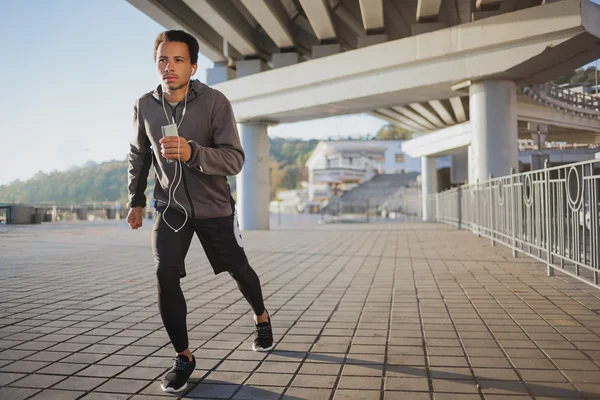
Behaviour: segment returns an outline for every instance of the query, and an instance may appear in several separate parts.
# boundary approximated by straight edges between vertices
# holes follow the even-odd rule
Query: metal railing
[[[595,160],[557,167],[548,168],[497,178],[471,185],[467,185],[432,195],[427,199],[435,204],[435,219],[439,222],[470,230],[477,235],[491,239],[492,245],[499,243],[512,248],[513,256],[523,253],[546,264],[550,277],[557,270],[599,288],[600,260],[600,160]]]
[[[577,92],[551,83],[547,83],[542,86],[545,92],[549,97],[573,106],[598,111],[599,109],[598,98],[594,95],[588,94],[584,92]]]
[[[521,91],[536,101],[542,103],[555,109],[571,113],[576,115],[587,116],[590,118],[600,118],[600,99],[593,93],[579,92],[550,83],[540,85],[532,85],[523,87]]]

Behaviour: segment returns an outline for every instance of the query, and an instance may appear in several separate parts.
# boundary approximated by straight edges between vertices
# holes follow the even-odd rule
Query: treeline
[[[100,163],[89,162],[80,167],[75,167],[65,171],[39,172],[33,177],[25,182],[17,181],[7,185],[0,186],[0,203],[30,203],[53,202],[64,205],[89,201],[121,201],[124,205],[127,200],[127,160]],[[271,195],[275,196],[277,192],[281,190],[298,188],[301,181],[307,179],[307,171],[304,164],[318,143],[318,140],[303,141],[278,138],[270,138]],[[148,188],[154,185],[154,174],[152,168],[148,180]],[[227,177],[233,192],[236,190],[235,177]],[[146,192],[151,195],[149,188]]]
[[[581,84],[585,83],[590,84],[595,84],[596,80],[596,74],[598,77],[598,82],[600,82],[600,71],[596,71],[595,66],[591,66],[586,69],[581,68],[567,73],[553,80],[552,82],[559,85],[568,83],[573,84]]]
[[[89,201],[113,201],[126,199],[127,173],[127,161],[111,161],[98,164],[90,161],[81,167],[75,167],[63,172],[55,171],[49,173],[39,172],[33,177],[25,182],[17,181],[7,185],[0,186],[0,203],[38,203],[47,201],[65,205]]]

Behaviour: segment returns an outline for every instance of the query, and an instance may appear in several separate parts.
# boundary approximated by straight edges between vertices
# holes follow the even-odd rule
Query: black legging
[[[180,278],[186,276],[185,260],[194,232],[200,240],[215,274],[227,271],[236,281],[238,288],[252,308],[256,315],[262,315],[265,311],[260,281],[256,273],[249,264],[244,251],[238,242],[233,229],[235,221],[233,215],[228,217],[200,220],[188,220],[183,228],[176,234],[164,221],[162,213],[158,211],[153,229],[152,244],[156,267],[159,309],[163,323],[176,352],[180,353],[189,348],[186,320],[187,310],[186,302],[180,284]],[[179,228],[185,219],[184,215],[170,208],[165,215],[171,227]]]

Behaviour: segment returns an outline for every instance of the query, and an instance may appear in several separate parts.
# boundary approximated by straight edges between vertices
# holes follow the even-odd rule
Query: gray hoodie
[[[184,100],[173,108],[165,99],[164,108],[161,99],[162,89],[159,85],[155,90],[140,97],[134,107],[134,135],[131,141],[128,159],[128,207],[146,206],[145,190],[151,163],[156,173],[156,183],[154,189],[154,196],[157,208],[166,206],[169,199],[168,193],[172,184],[170,207],[183,211],[177,201],[186,209],[189,217],[201,219],[223,217],[231,215],[233,202],[226,176],[236,175],[241,171],[245,156],[241,145],[231,104],[222,93],[194,79],[188,89],[186,114],[178,130],[179,135],[187,140],[192,149],[192,155],[187,163],[182,163],[182,173],[180,185],[175,189],[180,175],[178,170],[177,181],[173,181],[178,162],[169,163],[161,154],[161,146],[159,141],[162,137],[162,126],[171,124],[173,116],[178,125],[181,120],[184,107]]]

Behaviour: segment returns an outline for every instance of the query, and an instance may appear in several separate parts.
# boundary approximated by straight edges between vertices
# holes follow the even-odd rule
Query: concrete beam
[[[439,117],[425,107],[421,104],[417,103],[413,103],[409,105],[417,112],[425,118],[430,122],[436,126],[441,128],[445,126],[445,124],[441,121]]]
[[[344,4],[338,2],[338,5],[333,9],[333,13],[352,31],[352,33],[358,36],[365,36],[365,32],[362,23],[346,8]],[[340,35],[339,29],[336,29],[338,38]],[[334,26],[335,28],[335,21]]]
[[[240,0],[243,4],[257,21],[268,35],[279,48],[289,48],[295,45],[293,35],[290,27],[291,23],[288,15],[279,0]]]
[[[531,122],[582,131],[600,133],[600,119],[583,116],[562,110],[530,102],[525,102],[519,101],[517,108],[517,116],[518,120]]]
[[[442,22],[433,22],[431,23],[420,23],[412,24],[411,27],[411,36],[419,35],[425,33],[432,32],[446,27],[446,24]]]
[[[461,123],[466,121],[466,115],[465,111],[464,106],[460,97],[453,97],[449,99],[449,100],[456,118],[458,123]]]
[[[387,42],[388,38],[387,34],[381,34],[377,35],[373,35],[359,36],[358,39],[357,48],[361,48],[382,43]]]
[[[421,125],[427,130],[431,130],[436,129],[435,125],[434,125],[424,118],[419,114],[411,110],[406,107],[401,106],[392,107],[393,110],[403,115]]]
[[[402,104],[420,103],[459,96],[452,88],[456,82],[496,78],[509,79],[520,82],[542,74],[553,74],[560,70],[571,69],[591,61],[596,55],[592,51],[598,40],[586,30],[593,29],[591,18],[588,27],[583,25],[586,15],[582,18],[579,0],[566,0],[560,2],[526,9],[472,23],[463,24],[414,37],[409,37],[305,62],[282,69],[276,69],[252,76],[219,84],[214,88],[225,94],[231,101],[238,121],[267,120],[279,122],[293,122],[337,115],[360,113]],[[549,63],[535,62],[540,58],[550,58]]]
[[[262,60],[258,59],[253,59],[251,60],[242,60],[238,61],[236,66],[237,68],[237,78],[239,78],[255,74],[260,73],[268,69],[268,67]]]
[[[327,57],[340,53],[342,50],[340,44],[327,44],[323,45],[314,46],[312,52],[312,59],[316,59],[320,58]]]
[[[299,0],[300,3],[305,13],[316,36],[321,41],[336,38],[336,34],[332,20],[330,11],[326,1],[324,0]]]
[[[199,51],[205,56],[215,62],[225,62],[226,58],[223,53],[223,41],[220,35],[204,21],[200,18],[186,5],[180,2],[164,2],[148,0],[126,0],[131,4],[160,25],[167,29],[185,30],[196,38],[199,44]]]
[[[428,130],[416,122],[404,116],[393,110],[389,109],[378,109],[377,111],[382,114],[399,121],[406,125],[411,126],[410,132],[421,132]]]
[[[442,0],[418,0],[416,14],[416,20],[419,21],[424,20],[422,19],[429,20],[436,19],[439,14]]]
[[[272,60],[273,68],[280,68],[296,64],[300,62],[300,54],[295,52],[291,52],[287,53],[277,53],[272,55]]]
[[[198,15],[238,51],[244,56],[248,56],[257,54],[258,50],[252,40],[252,34],[253,28],[235,7],[223,7],[223,3],[216,0],[181,0],[185,3]]]
[[[383,0],[359,0],[362,18],[363,27],[365,32],[370,33],[368,32],[383,30],[384,28],[384,21]]]
[[[517,120],[549,125],[552,133],[552,127],[567,128],[571,133],[565,132],[564,134],[554,133],[550,140],[557,140],[571,142],[581,139],[589,142],[590,137],[582,137],[584,133],[593,134],[600,134],[600,120],[576,115],[526,101],[517,101]],[[457,151],[470,145],[472,140],[472,126],[470,121],[465,122],[422,135],[414,139],[403,143],[402,150],[410,156],[414,158],[426,156],[439,156],[451,154],[456,154]]]
[[[472,132],[471,123],[468,121],[463,123],[441,129],[432,133],[429,133],[408,141],[402,143],[402,151],[411,157],[416,158],[428,156],[441,156],[456,153],[457,149],[465,148],[471,144],[472,138]]]
[[[367,115],[370,115],[388,122],[388,123],[406,130],[410,132],[412,132],[414,128],[397,120],[397,119],[390,117],[377,111],[369,111],[371,112],[366,112]]]
[[[450,125],[454,124],[454,121],[452,117],[446,108],[442,103],[441,101],[437,100],[431,100],[433,101],[429,101],[429,104],[440,117],[441,117],[445,124]]]
[[[236,75],[236,71],[228,66],[228,65],[224,63],[222,64],[216,63],[214,67],[206,70],[207,74],[206,83],[210,86],[233,79],[234,79]]]

